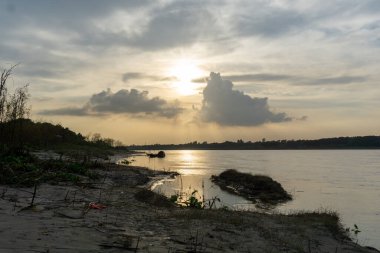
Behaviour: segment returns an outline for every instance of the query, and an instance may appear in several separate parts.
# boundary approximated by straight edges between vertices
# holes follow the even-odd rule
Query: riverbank
[[[101,176],[98,182],[78,184],[59,183],[56,185],[42,184],[37,189],[33,207],[29,208],[33,194],[33,188],[14,188],[0,185],[0,252],[129,252],[191,252],[377,252],[377,251],[362,247],[347,239],[339,228],[339,221],[334,214],[317,214],[271,215],[262,213],[242,212],[223,210],[201,210],[180,208],[169,205],[162,206],[162,201],[140,201],[134,196],[152,182],[152,178],[162,177],[171,173],[154,171],[138,167],[107,164],[97,171]]]

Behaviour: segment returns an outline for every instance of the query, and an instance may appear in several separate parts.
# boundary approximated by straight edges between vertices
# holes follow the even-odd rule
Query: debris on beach
[[[107,207],[104,205],[99,203],[91,202],[88,207],[91,209],[97,209],[102,210],[100,209],[104,209]]]

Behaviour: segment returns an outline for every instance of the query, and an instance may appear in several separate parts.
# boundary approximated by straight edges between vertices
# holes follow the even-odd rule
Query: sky
[[[61,124],[83,134],[99,133],[103,136],[120,140],[125,144],[179,143],[194,141],[217,142],[231,140],[311,139],[339,136],[380,135],[380,0],[267,0],[201,1],[138,0],[134,1],[72,0],[0,0],[0,66],[2,70],[18,63],[9,85],[13,88],[29,83],[32,120]]]

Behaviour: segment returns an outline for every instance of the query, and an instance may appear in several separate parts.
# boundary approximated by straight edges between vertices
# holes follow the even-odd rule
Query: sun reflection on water
[[[186,176],[187,175],[203,175],[207,174],[207,170],[206,170],[201,166],[198,152],[193,150],[181,150],[179,154],[181,165],[177,168],[177,172],[178,172],[182,175]]]
[[[192,150],[184,150],[182,151],[181,152],[180,157],[181,161],[187,163],[191,164],[193,161],[194,163],[195,157]]]

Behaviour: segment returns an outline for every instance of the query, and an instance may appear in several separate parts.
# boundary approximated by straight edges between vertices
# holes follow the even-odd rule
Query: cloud
[[[166,49],[180,46],[181,47],[191,45],[200,40],[215,36],[217,33],[217,27],[212,13],[207,8],[207,4],[203,1],[179,1],[171,3],[156,11],[151,13],[152,17],[148,24],[141,34],[142,35],[130,39],[129,45],[146,50],[153,50]]]
[[[83,28],[84,26],[88,25],[89,21],[95,18],[108,16],[118,10],[122,9],[132,11],[147,5],[150,1],[144,0],[135,1],[131,0],[114,0],[112,3],[100,0],[86,1],[79,1],[71,0],[51,2],[44,0],[35,0],[32,5],[29,0],[9,1],[10,0],[0,2],[0,10],[2,9],[3,14],[13,18],[7,22],[22,23],[26,21],[41,26],[46,27],[50,26],[69,27],[73,29]]]
[[[287,80],[293,78],[293,77],[288,75],[270,74],[263,73],[259,74],[255,74],[235,75],[227,76],[224,78],[233,82],[239,82],[258,81],[276,81]]]
[[[268,104],[268,98],[253,98],[237,90],[233,90],[233,84],[231,81],[222,79],[219,73],[211,73],[207,85],[203,91],[203,103],[202,108],[200,111],[201,120],[208,122],[214,122],[221,125],[228,126],[255,126],[270,122],[283,122],[290,121],[293,120],[284,113],[275,113],[270,110]]]
[[[157,51],[171,49],[177,47],[185,47],[190,46],[200,41],[218,38],[219,27],[215,24],[216,22],[212,12],[208,11],[209,3],[202,1],[177,1],[161,4],[152,1],[151,8],[145,8],[144,14],[139,14],[141,17],[122,29],[115,29],[115,23],[102,29],[88,25],[88,29],[82,29],[85,36],[80,36],[75,42],[81,45],[91,45],[97,47],[107,48],[114,47],[127,47],[139,49],[146,51]],[[134,16],[138,16],[122,10],[121,11],[127,20]],[[125,26],[122,22],[118,26]],[[133,27],[133,32],[128,31]]]
[[[242,82],[261,81],[275,81],[288,80],[293,78],[293,76],[287,75],[272,74],[264,73],[260,73],[258,74],[250,74],[230,75],[224,76],[225,79],[234,82]],[[204,83],[207,78],[205,77],[201,77],[203,78],[199,78],[192,80],[192,82],[199,83]]]
[[[122,81],[124,82],[128,82],[129,80],[138,79],[149,79],[155,81],[178,81],[178,79],[176,77],[172,76],[164,76],[152,75],[148,75],[144,73],[138,72],[127,72],[122,75]]]
[[[274,74],[266,73],[259,73],[257,74],[248,74],[230,75],[224,76],[225,79],[234,82],[271,82],[282,81],[287,83],[291,85],[342,85],[354,83],[359,83],[366,82],[369,78],[366,76],[341,76],[321,78],[316,78],[303,76],[291,75]],[[203,77],[192,80],[192,82],[199,83],[204,83],[207,78]]]
[[[364,76],[339,76],[339,77],[319,78],[320,79],[311,80],[307,80],[303,83],[309,85],[328,85],[326,84],[334,85],[338,85],[342,84],[342,85],[354,83],[359,83],[364,82],[368,80],[368,78]]]
[[[67,108],[62,108],[50,110],[44,110],[39,112],[40,115],[47,115],[56,116],[60,115],[77,116],[86,116],[90,114],[90,112],[84,107],[80,108],[70,107],[65,107]]]
[[[127,72],[122,75],[122,78],[123,82],[128,82],[129,80],[138,79],[152,79],[153,77],[153,79],[157,78],[155,76],[147,75],[143,73],[135,72]]]
[[[308,19],[301,14],[296,11],[267,5],[268,6],[262,6],[259,8],[255,8],[249,15],[247,14],[240,16],[236,25],[236,29],[240,35],[247,36],[256,36],[267,37],[272,38],[281,36],[290,32],[298,30],[308,24]]]
[[[128,90],[122,89],[115,93],[114,93],[109,89],[93,95],[85,106],[76,108],[74,107],[61,108],[53,110],[47,110],[40,112],[40,114],[47,115],[59,115],[82,116],[90,115],[93,116],[100,116],[112,114],[116,114],[149,115],[170,118],[175,117],[183,111],[178,102],[169,103],[165,100],[158,97],[148,98],[148,91],[139,91],[135,89]]]
[[[380,12],[380,1],[376,0],[370,0],[368,1],[363,1],[362,5],[360,9],[360,10],[369,12],[370,13],[376,13]]]

